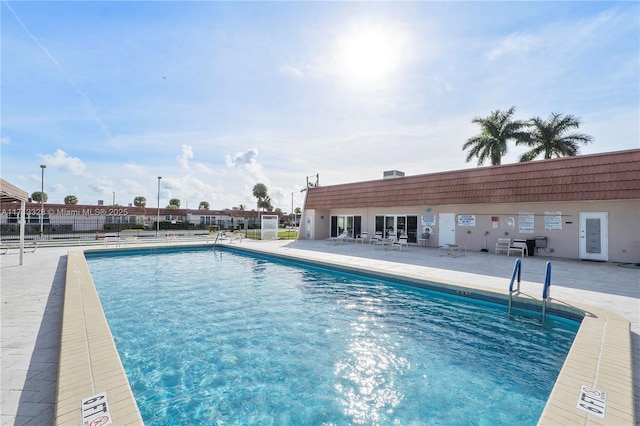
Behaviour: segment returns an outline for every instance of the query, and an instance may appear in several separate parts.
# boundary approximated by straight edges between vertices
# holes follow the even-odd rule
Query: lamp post
[[[158,175],[158,182],[157,201],[157,212],[156,231],[156,237],[158,237],[159,231],[160,210],[160,182],[162,177]]]
[[[115,191],[112,191],[113,194],[112,205],[115,205],[115,199],[116,195]]]
[[[291,196],[291,210],[292,222],[291,224],[292,228],[293,228],[295,224],[295,220],[293,214],[294,216],[293,208],[294,210],[293,203],[293,197],[294,193],[292,191]]]
[[[46,165],[42,164],[44,165],[40,165],[41,169],[41,199],[40,220],[40,238],[42,241],[43,237],[43,223],[44,201],[44,171],[46,167]]]

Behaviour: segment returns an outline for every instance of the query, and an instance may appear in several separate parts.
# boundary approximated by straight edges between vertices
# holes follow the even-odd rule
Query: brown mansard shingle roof
[[[458,204],[485,204],[525,202],[550,202],[640,199],[640,149],[598,154],[586,155],[445,172],[322,187],[309,189],[305,209],[311,209],[435,205]]]

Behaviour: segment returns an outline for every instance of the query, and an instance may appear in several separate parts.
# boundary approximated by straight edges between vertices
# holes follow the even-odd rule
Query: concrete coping
[[[614,312],[591,306],[564,303],[560,300],[552,299],[548,306],[549,311],[565,312],[570,317],[583,317],[580,327],[539,420],[540,425],[572,424],[595,425],[635,425],[630,321]],[[108,325],[84,255],[84,249],[69,251],[67,266],[55,415],[55,425],[82,425],[81,399],[103,392],[107,393],[113,424],[144,425],[142,419]],[[333,260],[319,259],[300,253],[274,254],[273,250],[255,245],[235,245],[233,249],[343,269],[347,268],[358,273],[374,274],[433,285],[428,275],[417,276],[375,268],[362,269]],[[577,408],[582,385],[606,392],[606,408],[604,418]],[[504,301],[508,300],[508,291],[487,290],[468,282],[442,282],[442,277],[438,277],[437,286],[466,295],[479,295]],[[540,298],[521,292],[514,301],[541,306]]]

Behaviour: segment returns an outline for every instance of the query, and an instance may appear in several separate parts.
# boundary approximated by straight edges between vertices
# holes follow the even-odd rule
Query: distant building
[[[41,218],[41,204],[32,202],[25,205],[26,216],[27,238],[32,234],[37,234],[42,220],[45,235],[90,232],[106,232],[137,229],[155,230],[159,214],[160,229],[188,229],[208,231],[210,226],[216,226],[220,229],[242,229],[259,227],[259,216],[263,212],[234,210],[204,210],[157,208],[150,207],[87,205],[74,205],[45,203]],[[20,210],[20,203],[10,202],[0,204],[0,225],[3,236],[16,234]]]

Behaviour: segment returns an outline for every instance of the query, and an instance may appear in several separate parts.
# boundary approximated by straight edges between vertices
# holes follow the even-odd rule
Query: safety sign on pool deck
[[[605,418],[606,398],[606,393],[600,391],[594,388],[583,385],[582,384],[576,408],[580,409],[601,418]]]
[[[82,426],[104,426],[112,423],[107,399],[106,392],[103,392],[90,397],[82,399],[81,409],[82,415]]]

